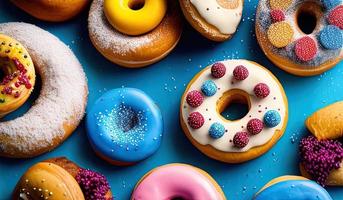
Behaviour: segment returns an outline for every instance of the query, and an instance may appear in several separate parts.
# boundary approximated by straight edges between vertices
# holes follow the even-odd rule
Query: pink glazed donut
[[[215,180],[206,172],[198,168],[194,167],[190,165],[182,164],[168,164],[154,169],[147,173],[137,184],[134,190],[132,195],[131,200],[140,200],[163,199],[167,200],[174,199],[185,199],[208,200],[227,200],[222,190]]]

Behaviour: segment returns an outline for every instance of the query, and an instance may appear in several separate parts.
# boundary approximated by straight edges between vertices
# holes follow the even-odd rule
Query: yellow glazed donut
[[[46,199],[57,200],[66,199],[70,200],[97,199],[112,199],[112,193],[108,181],[104,176],[97,172],[79,167],[79,166],[66,158],[61,157],[46,160],[36,164],[26,171],[19,181],[13,193],[13,199]]]
[[[88,26],[90,38],[93,44],[100,53],[109,60],[121,66],[132,68],[143,67],[157,62],[169,54],[179,41],[182,31],[182,22],[179,9],[177,3],[173,0],[127,0],[123,1],[101,0],[94,0],[90,9],[88,21]]]
[[[121,1],[115,0],[104,0],[104,11],[107,18],[110,24],[116,29],[121,32],[125,34],[132,35],[140,35],[148,32],[154,29],[161,22],[165,15],[167,8],[167,0],[125,0]]]
[[[227,40],[231,38],[235,32],[241,20],[244,0],[184,0],[179,0],[182,10],[188,22],[201,34],[205,37],[211,40],[219,42]]]
[[[307,128],[313,135],[303,138],[300,143],[300,170],[303,176],[313,179],[322,185],[339,186],[343,186],[343,145],[340,139],[343,137],[343,102],[341,101],[330,105],[317,111],[309,117],[307,118],[306,123]]]
[[[258,64],[247,60],[228,60],[226,61],[218,62],[206,68],[198,73],[189,83],[181,100],[180,113],[180,119],[182,128],[186,135],[195,146],[202,152],[208,156],[217,160],[229,163],[239,163],[253,159],[263,154],[271,148],[280,138],[283,134],[286,128],[288,117],[288,105],[286,96],[282,86],[272,73]],[[221,113],[233,103],[238,103],[245,104],[249,107],[249,111],[242,119],[232,120],[223,117]]]
[[[48,32],[41,29],[33,25],[22,23],[4,23],[0,25],[0,32],[14,38],[26,47],[35,65],[35,69],[40,76],[42,81],[42,88],[39,96],[30,109],[23,115],[12,120],[0,122],[0,156],[19,158],[36,156],[51,150],[63,142],[77,127],[84,115],[87,101],[88,91],[86,77],[81,65],[71,50],[57,38]]]
[[[341,16],[343,16],[343,2],[338,0],[315,0],[311,1],[295,0],[260,0],[257,8],[255,29],[258,42],[265,55],[276,65],[280,68],[292,74],[300,76],[311,76],[320,74],[330,69],[340,62],[343,58],[343,23]]]
[[[35,82],[35,72],[33,63],[29,54],[27,51],[19,42],[12,38],[2,34],[0,34],[0,67],[5,75],[3,79],[0,84],[0,118],[7,114],[15,110],[23,104],[27,100],[31,93],[33,89]]]
[[[11,0],[15,5],[23,10],[29,14],[39,19],[47,21],[55,22],[59,22],[68,20],[72,18],[82,11],[86,7],[90,1],[88,0]]]

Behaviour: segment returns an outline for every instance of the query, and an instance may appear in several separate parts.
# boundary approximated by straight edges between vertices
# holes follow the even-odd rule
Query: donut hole
[[[221,96],[217,102],[217,112],[226,120],[231,121],[235,121],[244,118],[248,113],[250,109],[251,105],[249,94],[242,90],[237,89],[233,89],[226,92]]]
[[[141,117],[139,117],[137,112],[131,108],[124,105],[121,105],[118,111],[118,114],[117,125],[123,132],[127,132],[132,130],[139,125],[140,120],[138,119]]]
[[[143,8],[145,4],[145,0],[129,0],[128,5],[129,8],[133,10],[139,10]]]
[[[182,197],[176,196],[178,197],[172,197],[171,200],[186,200]]]
[[[313,33],[317,26],[318,22],[318,21],[320,18],[321,9],[319,5],[313,2],[309,2],[302,4],[299,8],[296,14],[296,20],[298,28],[305,34],[309,34]]]

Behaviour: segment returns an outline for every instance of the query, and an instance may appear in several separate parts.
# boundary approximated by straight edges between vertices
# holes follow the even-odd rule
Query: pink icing
[[[182,199],[191,200],[195,199],[198,200],[223,200],[222,195],[218,192],[216,188],[209,179],[194,168],[194,167],[186,165],[177,165],[168,165],[160,167],[156,169],[150,174],[144,178],[134,191],[132,195],[132,200],[149,200],[154,199],[167,200],[171,200],[178,197]]]

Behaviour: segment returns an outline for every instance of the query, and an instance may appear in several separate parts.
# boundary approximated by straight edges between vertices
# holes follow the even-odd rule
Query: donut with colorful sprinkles
[[[299,150],[300,152],[300,169],[303,176],[313,179],[319,184],[323,186],[343,186],[343,145],[340,139],[343,137],[343,126],[342,122],[343,118],[343,102],[341,101],[330,105],[317,111],[306,120],[306,125],[307,127],[313,135],[303,138],[300,142]]]
[[[139,180],[135,187],[134,191],[132,193],[131,200],[168,200],[174,199],[197,200],[227,200],[221,188],[215,180],[206,172],[196,167],[190,165],[177,163],[173,163],[158,167],[150,171]]]
[[[106,177],[99,173],[79,166],[73,162],[64,157],[60,157],[58,158],[54,158],[43,161],[36,164],[26,171],[19,181],[13,193],[13,199],[45,199],[58,200],[62,199],[79,200],[113,200],[111,189]]]
[[[330,69],[340,62],[343,58],[343,2],[340,0],[317,0],[313,1],[291,0],[260,0],[257,8],[255,29],[258,42],[263,51],[270,60],[276,65],[282,69],[292,74],[300,76],[311,76],[320,74]]]
[[[160,110],[151,98],[141,90],[130,88],[117,88],[109,91],[99,98],[92,107],[86,117],[86,124],[89,141],[97,154],[102,158],[112,164],[117,165],[131,165],[149,157],[159,148],[161,142],[163,131],[163,122]]]
[[[282,176],[274,179],[269,182],[257,193],[253,199],[256,200],[287,200],[332,200],[332,198],[329,194],[325,189],[315,182],[300,176],[292,176],[288,175],[286,176]]]
[[[258,64],[247,60],[226,60],[228,61],[217,62],[201,71],[191,80],[181,100],[180,113],[180,122],[183,130],[192,143],[202,152],[208,156],[217,160],[229,163],[241,163],[258,157],[270,149],[279,139],[283,134],[286,128],[288,117],[288,105],[286,96],[282,86],[272,73]],[[231,119],[226,117],[221,113],[233,103],[238,103],[245,104],[250,110],[240,119]],[[215,90],[212,86],[216,86]]]

